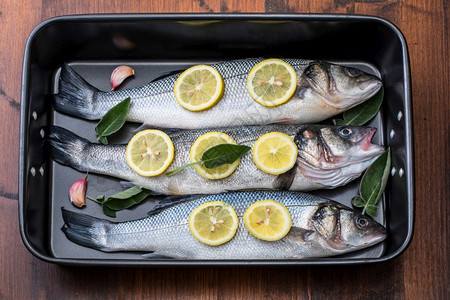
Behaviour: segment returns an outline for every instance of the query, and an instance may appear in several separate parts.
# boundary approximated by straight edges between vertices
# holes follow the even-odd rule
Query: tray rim
[[[58,22],[77,21],[102,22],[133,21],[144,20],[171,21],[177,20],[188,21],[226,20],[291,21],[334,20],[339,21],[352,20],[369,21],[381,23],[391,29],[400,40],[402,51],[402,57],[405,87],[403,91],[405,96],[403,112],[406,124],[411,130],[405,130],[405,152],[407,169],[404,176],[406,177],[408,223],[406,237],[402,245],[395,251],[389,255],[378,258],[352,259],[336,259],[332,257],[300,260],[155,260],[107,259],[86,259],[56,258],[43,254],[30,243],[25,230],[24,213],[24,206],[25,184],[28,174],[25,170],[25,142],[27,130],[25,125],[26,111],[25,105],[21,105],[18,188],[19,200],[18,204],[20,235],[23,243],[30,253],[41,260],[50,263],[75,266],[160,266],[286,266],[347,265],[369,264],[385,262],[400,256],[408,247],[412,241],[414,229],[414,218],[415,204],[413,150],[412,117],[412,102],[410,66],[407,42],[402,32],[392,23],[380,17],[367,15],[331,14],[322,14],[318,13],[308,14],[274,14],[252,13],[226,14],[172,13],[128,13],[124,14],[114,13],[108,14],[77,14],[58,16],[45,20],[35,27],[28,37],[24,50],[24,55],[22,71],[21,98],[21,103],[25,103],[27,95],[26,88],[29,82],[28,68],[30,61],[30,47],[37,33],[44,28]]]

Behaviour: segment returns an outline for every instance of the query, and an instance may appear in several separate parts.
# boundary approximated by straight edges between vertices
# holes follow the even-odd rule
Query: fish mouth
[[[365,95],[365,98],[369,98],[373,96],[379,91],[382,86],[382,81],[375,77],[373,77],[363,81],[359,82],[358,85],[361,90],[364,91]]]
[[[368,128],[368,133],[361,141],[359,145],[361,150],[363,150],[367,155],[372,156],[377,156],[375,155],[380,154],[384,151],[384,147],[376,144],[371,143],[373,137],[377,131],[377,129],[375,128]]]
[[[376,244],[386,239],[388,235],[387,234],[387,230],[382,226],[380,226],[374,230],[374,232],[366,237],[363,244],[366,247],[368,247]]]
[[[334,156],[331,164],[326,162],[328,162],[324,155],[314,159],[314,156],[305,151],[298,157],[298,163],[297,167],[303,175],[312,181],[325,186],[339,186],[344,185],[360,176],[362,172],[368,168],[384,151],[384,146],[370,143],[377,130],[376,128],[366,127],[361,133],[361,138],[348,153],[348,156]],[[321,143],[323,149],[327,149],[326,143]],[[332,153],[330,150],[325,152]]]

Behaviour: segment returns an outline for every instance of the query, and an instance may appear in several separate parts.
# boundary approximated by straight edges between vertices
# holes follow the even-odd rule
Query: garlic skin
[[[73,183],[69,191],[69,198],[72,204],[76,207],[81,208],[85,206],[86,204],[85,196],[87,187],[87,174],[85,177]]]
[[[131,76],[135,75],[135,71],[131,67],[124,65],[122,65],[115,68],[111,75],[111,83],[112,89],[110,90],[114,91],[124,80],[130,76]]]

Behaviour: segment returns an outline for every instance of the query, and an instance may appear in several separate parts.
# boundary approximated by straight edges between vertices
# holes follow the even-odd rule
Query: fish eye
[[[359,69],[353,68],[346,68],[345,70],[347,75],[351,77],[357,77],[361,75],[362,73]]]
[[[339,128],[338,133],[343,137],[347,137],[351,135],[353,133],[351,128],[347,127],[341,127],[343,128]]]
[[[363,229],[369,225],[369,221],[366,217],[362,216],[357,216],[355,219],[355,224],[359,229]]]

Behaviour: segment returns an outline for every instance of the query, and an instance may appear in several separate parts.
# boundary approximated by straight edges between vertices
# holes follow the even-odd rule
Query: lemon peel
[[[221,201],[214,201],[202,204],[193,210],[189,218],[189,228],[192,235],[200,242],[212,246],[217,246],[227,242],[233,238],[237,230],[239,221],[235,211],[229,204]]]
[[[127,163],[134,171],[143,176],[156,176],[161,174],[169,167],[173,160],[174,156],[174,146],[169,136],[165,133],[159,130],[145,130],[137,133],[132,137],[127,146],[126,151],[126,159]]]

